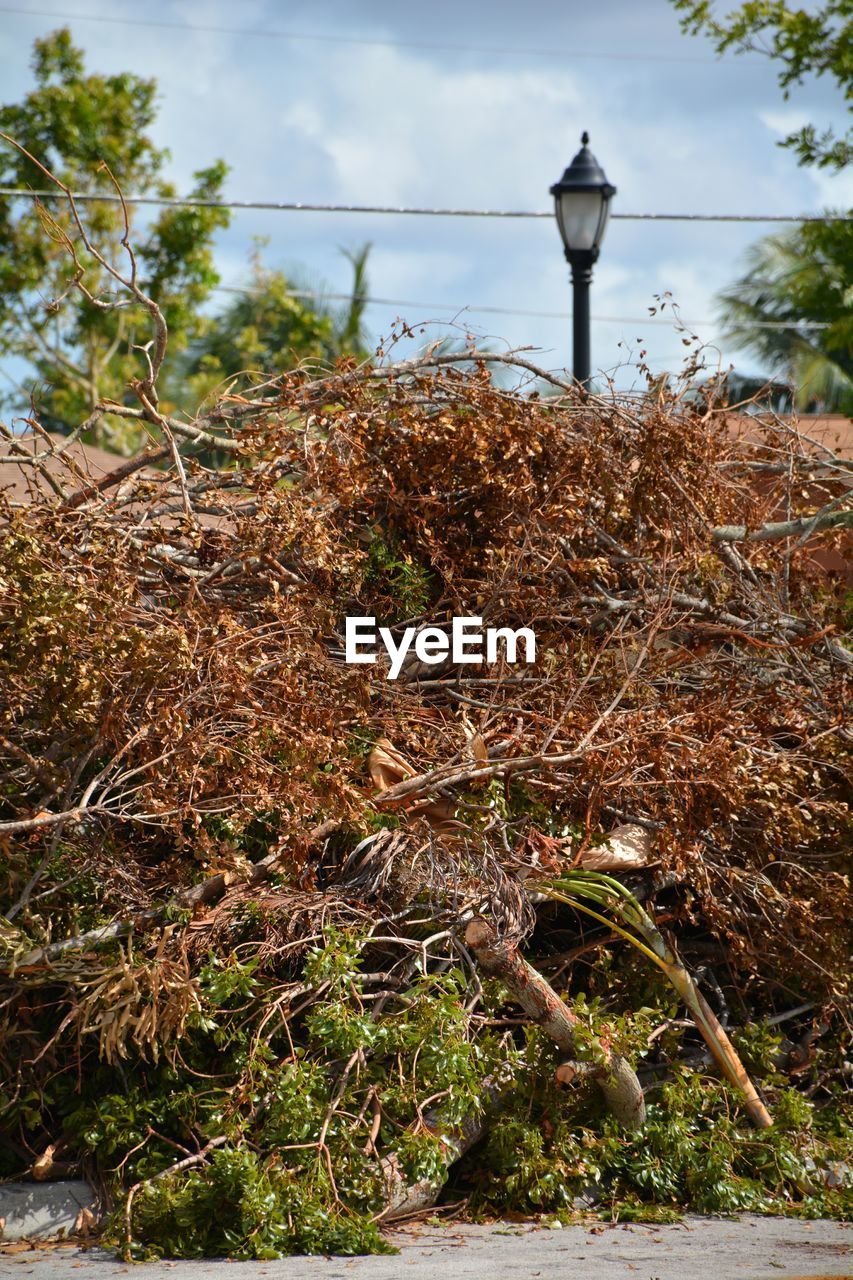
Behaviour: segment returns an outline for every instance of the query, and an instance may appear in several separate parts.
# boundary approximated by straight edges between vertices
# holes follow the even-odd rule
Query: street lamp
[[[571,267],[573,291],[573,374],[578,383],[588,387],[590,375],[590,334],[589,291],[593,265],[597,259],[609,217],[610,202],[617,189],[607,181],[605,174],[588,148],[589,136],[585,131],[581,137],[582,146],[561,178],[550,190],[555,199],[555,210],[566,258]]]

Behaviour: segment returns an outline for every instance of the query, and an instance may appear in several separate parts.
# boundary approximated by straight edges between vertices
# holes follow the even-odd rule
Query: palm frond
[[[574,869],[553,880],[535,885],[536,890],[546,896],[569,905],[614,930],[662,970],[687,1007],[714,1058],[726,1077],[743,1094],[747,1110],[757,1127],[770,1127],[772,1121],[729,1038],[697,988],[693,979],[672,945],[667,942],[650,915],[632,893],[616,879],[603,873]]]
[[[758,357],[768,367],[772,378],[783,378],[795,387],[795,406],[801,410],[818,407],[826,411],[849,412],[853,406],[853,316],[850,281],[853,276],[853,225],[844,222],[815,226],[811,224],[761,240],[746,252],[742,276],[715,296],[723,340]]]

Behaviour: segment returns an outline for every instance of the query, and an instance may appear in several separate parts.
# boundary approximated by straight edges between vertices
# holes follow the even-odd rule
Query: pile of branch
[[[697,946],[709,948],[764,1013],[774,1012],[791,982],[808,1000],[833,1001],[843,989],[850,653],[844,642],[843,586],[826,575],[815,554],[845,545],[851,464],[776,417],[757,418],[748,438],[732,430],[726,413],[676,392],[636,400],[587,394],[518,353],[429,350],[408,359],[246,380],[191,420],[170,414],[159,402],[156,383],[169,335],[159,306],[142,291],[130,247],[127,271],[98,259],[125,299],[88,298],[93,306],[136,305],[149,313],[153,338],[126,403],[105,403],[59,440],[30,417],[27,437],[4,425],[0,478],[18,470],[29,479],[27,500],[0,496],[0,836],[6,855],[3,932],[6,1006],[68,1001],[67,1027],[84,1033],[104,1022],[79,1020],[79,992],[120,942],[150,956],[160,978],[146,989],[149,1008],[169,996],[164,964],[183,964],[192,984],[203,953],[233,954],[247,902],[264,917],[251,942],[265,970],[286,982],[285,1011],[323,998],[323,986],[300,987],[300,958],[328,926],[362,926],[420,958],[419,973],[461,963],[476,1006],[479,972],[499,978],[524,1017],[544,1027],[578,1076],[590,1075],[626,1128],[642,1123],[643,1095],[633,1069],[602,1039],[596,1067],[584,1071],[563,986],[542,976],[574,919],[571,955],[620,944],[619,914],[590,939],[571,912],[558,917],[547,887],[579,870],[612,872]],[[534,628],[538,660],[530,667],[407,664],[397,682],[382,667],[345,664],[345,616],[373,615],[396,631],[476,614],[487,625]],[[82,473],[77,445],[105,414],[137,424],[148,442],[97,479]],[[450,1165],[488,1126],[488,1105],[477,1124],[430,1110],[418,1122],[444,1142]],[[434,1198],[443,1178],[433,1176],[417,1195],[376,1147],[390,1186],[388,1212]],[[66,237],[84,292],[86,253],[99,257],[65,188],[76,233]],[[191,1006],[163,1024],[163,1044],[179,1045]],[[483,1088],[497,1109],[506,1091],[495,1080]],[[10,1090],[22,1088],[11,1040]],[[95,882],[94,903],[79,898],[82,883]],[[753,1118],[770,1120],[753,1088]],[[178,951],[158,954],[165,928]]]

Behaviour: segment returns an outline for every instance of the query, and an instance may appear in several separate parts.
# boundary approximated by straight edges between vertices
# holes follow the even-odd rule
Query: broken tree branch
[[[713,531],[714,541],[723,543],[744,541],[751,542],[772,541],[797,536],[807,536],[823,530],[841,528],[853,528],[853,510],[841,510],[800,517],[791,520],[779,522],[771,522],[750,531],[745,525],[716,527]]]
[[[537,1023],[567,1056],[573,1059],[582,1059],[582,1051],[577,1039],[577,1029],[582,1025],[541,974],[525,961],[514,944],[504,942],[486,920],[478,918],[469,923],[465,932],[465,942],[485,972],[502,980],[526,1014]],[[624,1058],[612,1052],[609,1046],[600,1041],[605,1060],[594,1076],[609,1109],[625,1129],[634,1130],[641,1128],[645,1120],[645,1107],[642,1090],[635,1072]]]

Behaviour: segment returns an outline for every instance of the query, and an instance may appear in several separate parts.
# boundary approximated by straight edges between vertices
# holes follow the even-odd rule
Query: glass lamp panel
[[[576,191],[561,193],[556,202],[557,219],[565,247],[571,250],[590,250],[596,245],[603,212],[606,220],[606,210],[607,204],[600,191]]]
[[[595,243],[600,246],[603,241],[609,221],[610,213],[611,199],[609,196],[603,200],[602,205],[600,224]]]

